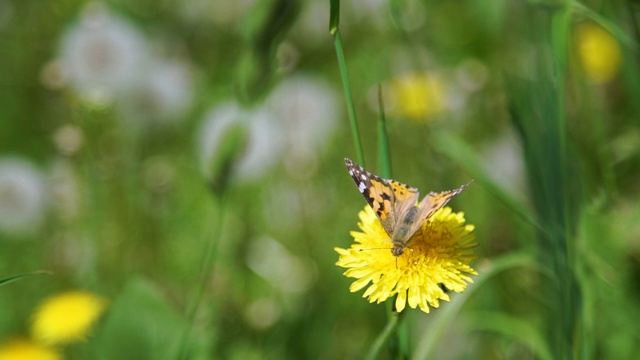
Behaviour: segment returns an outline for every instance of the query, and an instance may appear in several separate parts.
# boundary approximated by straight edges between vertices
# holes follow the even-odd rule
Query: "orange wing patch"
[[[370,204],[377,215],[381,220],[386,220],[392,205],[391,201],[393,197],[392,191],[386,183],[378,181],[377,179],[371,179],[370,183],[371,187],[370,187],[368,192],[371,199]]]

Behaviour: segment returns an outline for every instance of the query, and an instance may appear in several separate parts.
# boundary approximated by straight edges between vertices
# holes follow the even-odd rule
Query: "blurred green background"
[[[86,289],[108,299],[111,305],[86,341],[60,349],[68,359],[174,359],[181,352],[188,359],[362,359],[387,321],[385,306],[372,304],[347,290],[352,280],[343,277],[333,247],[348,247],[364,202],[344,168],[343,157],[356,159],[329,21],[329,1],[260,0],[118,1],[101,2],[0,0],[0,278],[46,269],[54,275],[29,277],[0,287],[0,341],[28,334],[33,311],[45,297],[72,289]],[[416,358],[461,359],[517,359],[546,358],[631,359],[640,349],[640,166],[640,78],[638,74],[639,5],[636,1],[356,0],[343,2],[339,26],[368,170],[376,171],[377,87],[382,84],[394,178],[426,191],[450,189],[476,179],[451,205],[476,226],[478,282],[428,314],[408,308],[404,326],[410,354]]]

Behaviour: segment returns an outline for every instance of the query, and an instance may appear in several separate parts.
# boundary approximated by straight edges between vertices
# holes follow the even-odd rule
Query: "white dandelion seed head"
[[[31,163],[21,158],[5,157],[0,160],[0,231],[10,233],[29,233],[38,228],[44,218],[47,202],[47,191],[45,179],[41,172]]]
[[[367,26],[372,26],[378,29],[382,29],[389,26],[389,17],[390,19],[387,0],[353,0],[345,3],[345,12],[349,14],[346,18],[352,17],[355,21],[367,24]]]
[[[58,159],[53,165],[51,172],[51,188],[52,206],[55,210],[55,214],[62,220],[67,221],[71,221],[78,218],[81,212],[82,200],[82,194],[80,180],[73,166],[65,159]]]
[[[490,142],[484,151],[485,167],[489,171],[487,172],[494,181],[504,188],[509,190],[513,194],[523,194],[526,188],[525,175],[525,167],[523,161],[522,149],[516,134],[512,132],[506,132]]]
[[[182,18],[191,23],[196,22],[211,22],[219,26],[227,29],[238,26],[242,22],[248,10],[258,1],[254,0],[217,1],[205,0],[190,0],[188,1],[182,1],[177,3],[177,12]]]
[[[235,26],[243,20],[249,10],[258,1],[254,0],[236,0],[234,1],[207,1],[208,9],[207,16],[217,25],[228,27]]]
[[[192,69],[186,61],[160,58],[153,58],[145,68],[141,70],[143,74],[138,85],[129,98],[124,107],[125,114],[136,115],[138,116],[125,116],[126,119],[133,118],[140,119],[141,114],[143,120],[151,123],[164,125],[179,120],[192,103],[194,93],[193,84]]]
[[[328,42],[331,36],[328,29],[329,19],[329,2],[325,1],[306,1],[297,20],[293,25],[292,30],[289,32],[299,45],[303,47],[317,47]]]
[[[455,70],[455,75],[456,81],[462,88],[468,92],[474,92],[483,88],[487,83],[489,79],[489,71],[486,65],[482,61],[471,58],[465,60],[459,64]]]
[[[271,297],[263,297],[254,301],[245,309],[244,314],[247,321],[253,328],[261,330],[266,329],[272,326],[281,318],[282,312],[281,306],[275,298]]]
[[[232,127],[238,125],[244,126],[246,131],[246,143],[245,148],[235,167],[235,176],[237,180],[246,181],[259,177],[272,167],[282,154],[282,149],[281,131],[272,114],[264,107],[249,110],[241,108],[236,102],[228,102],[219,105],[212,109],[205,118],[199,133],[199,153],[203,170],[207,169],[217,152],[223,138]]]
[[[287,154],[295,160],[306,162],[315,158],[317,154],[336,129],[340,115],[336,95],[333,89],[327,84],[320,80],[306,76],[294,76],[284,80],[272,93],[267,100],[267,105],[282,123],[287,140]]]
[[[59,56],[72,89],[84,100],[93,105],[110,105],[116,97],[125,94],[136,85],[140,75],[140,71],[148,60],[148,46],[145,39],[134,27],[124,20],[110,13],[108,9],[101,3],[89,3],[85,8],[81,19],[63,35],[59,50]]]
[[[144,182],[147,188],[156,193],[166,193],[175,185],[177,176],[177,170],[171,161],[161,156],[158,156],[147,159],[143,164],[142,171]]]
[[[274,287],[286,293],[301,293],[309,289],[314,280],[314,269],[309,262],[305,261],[288,250],[277,241],[269,237],[264,236],[254,239],[249,245],[246,261],[249,268],[267,281]]]
[[[40,74],[40,81],[43,86],[47,89],[52,90],[58,90],[62,89],[68,85],[68,77],[66,72],[62,63],[59,59],[53,59],[45,64],[42,68]]]
[[[83,146],[85,142],[85,137],[84,133],[80,127],[71,124],[67,124],[57,129],[53,135],[53,140],[56,147],[60,153],[64,155],[69,156],[76,154]]]

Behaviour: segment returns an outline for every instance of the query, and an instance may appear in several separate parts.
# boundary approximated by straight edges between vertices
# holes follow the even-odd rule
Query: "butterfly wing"
[[[349,173],[368,203],[374,211],[388,234],[392,237],[397,221],[397,217],[409,203],[416,203],[418,196],[418,190],[393,180],[389,180],[381,178],[369,172],[349,159],[345,157],[345,163]]]
[[[425,220],[429,219],[432,216],[440,209],[446,205],[452,198],[462,192],[470,183],[470,182],[455,189],[436,193],[437,192],[431,192],[426,195],[420,204],[419,208],[420,208],[417,220],[412,226],[410,233],[413,234],[421,227]]]

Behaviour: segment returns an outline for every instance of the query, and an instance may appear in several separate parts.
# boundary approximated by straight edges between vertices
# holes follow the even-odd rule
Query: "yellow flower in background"
[[[617,41],[611,34],[600,27],[592,23],[585,23],[576,28],[575,38],[579,59],[586,76],[589,81],[595,84],[604,84],[614,79],[620,70],[622,59],[622,55],[621,50]]]
[[[58,360],[63,359],[61,355],[53,349],[28,339],[24,339],[20,338],[7,341],[6,343],[0,344],[0,360]]]
[[[391,90],[390,98],[392,106],[389,110],[399,116],[414,120],[426,120],[443,112],[445,108],[445,84],[440,78],[423,74],[410,74],[392,80],[390,84]]]
[[[476,271],[468,265],[476,257],[471,250],[475,245],[474,225],[466,224],[463,212],[453,213],[450,207],[442,208],[426,221],[413,237],[402,255],[397,257],[391,253],[392,244],[385,230],[369,205],[359,213],[359,226],[362,232],[352,231],[355,242],[349,249],[334,248],[340,255],[336,265],[349,269],[343,275],[356,279],[349,288],[352,293],[369,286],[362,296],[372,302],[380,303],[397,294],[395,306],[397,312],[401,312],[408,304],[412,309],[418,307],[428,314],[430,307],[437,308],[440,300],[449,301],[449,297],[440,286],[440,284],[452,291],[460,293],[464,291],[468,283],[473,281],[469,275],[477,275]]]
[[[36,311],[33,317],[32,334],[34,339],[46,344],[65,344],[83,340],[89,333],[92,327],[106,309],[107,301],[92,293],[83,291],[71,291],[53,296],[45,300]]]

